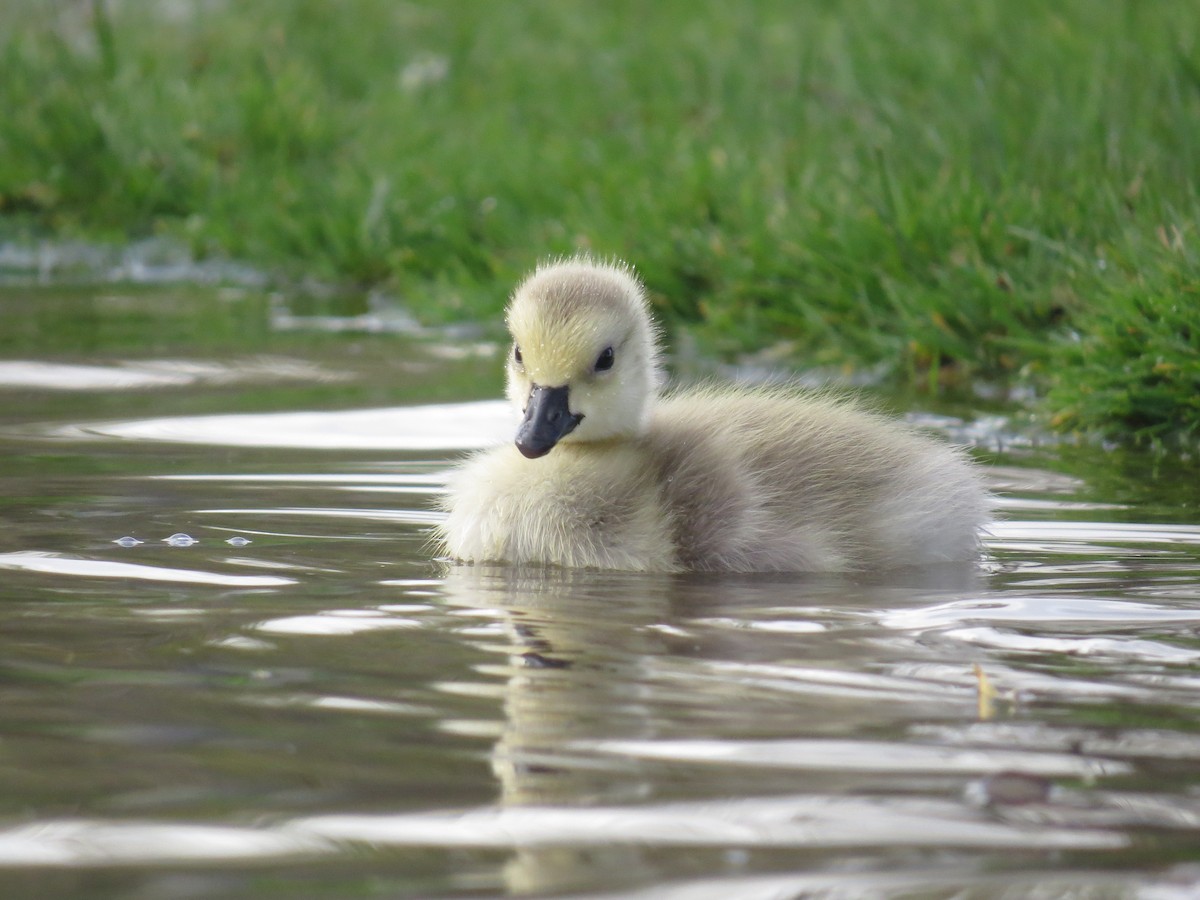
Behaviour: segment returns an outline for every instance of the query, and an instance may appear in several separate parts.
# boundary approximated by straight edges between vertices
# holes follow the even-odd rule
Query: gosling
[[[963,453],[849,403],[794,388],[706,388],[659,397],[661,350],[643,286],[629,267],[580,257],[541,265],[514,291],[505,317],[513,342],[507,361],[507,396],[521,415],[514,443],[478,453],[452,472],[443,502],[446,515],[438,536],[445,554],[462,562],[550,565],[645,572],[854,572],[975,560],[989,505],[979,474]]]

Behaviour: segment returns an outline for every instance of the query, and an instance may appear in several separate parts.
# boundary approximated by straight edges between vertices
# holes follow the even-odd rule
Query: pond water
[[[711,898],[870,897],[1191,897],[1200,894],[1200,495],[1195,464],[1003,439],[994,419],[919,417],[957,439],[975,437],[1001,512],[980,568],[851,579],[800,577],[664,577],[446,566],[431,559],[426,545],[446,467],[465,450],[507,438],[496,348],[476,335],[399,335],[371,305],[283,304],[251,289],[8,286],[0,289],[0,433],[4,527],[0,555],[0,896],[181,898],[545,896]]]

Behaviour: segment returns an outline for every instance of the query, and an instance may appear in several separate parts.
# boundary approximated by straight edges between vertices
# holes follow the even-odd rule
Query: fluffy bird
[[[791,387],[710,387],[660,396],[660,340],[640,281],[628,266],[578,258],[541,265],[514,291],[505,316],[513,342],[507,361],[507,395],[521,416],[514,443],[475,454],[452,473],[443,502],[446,513],[439,535],[445,554],[459,561],[549,565],[652,572],[854,572],[976,559],[989,504],[978,472],[962,452],[850,403]]]

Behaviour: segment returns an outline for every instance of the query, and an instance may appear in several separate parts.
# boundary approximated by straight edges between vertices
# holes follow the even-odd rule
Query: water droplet
[[[248,545],[253,542],[249,539],[242,536],[235,536],[226,540],[226,543],[235,547],[243,547]]]
[[[186,533],[175,533],[162,541],[173,547],[188,547],[200,542]]]
[[[145,542],[131,536],[125,536],[113,541],[113,543],[125,548],[131,548],[139,545]]]

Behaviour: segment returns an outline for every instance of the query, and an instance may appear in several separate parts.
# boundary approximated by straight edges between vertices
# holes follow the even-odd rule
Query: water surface
[[[164,897],[455,897],[527,894],[603,897],[1188,897],[1200,892],[1200,494],[1194,467],[1092,448],[980,447],[1001,510],[982,566],[851,579],[790,576],[672,577],[448,566],[431,559],[427,543],[447,465],[466,450],[502,439],[510,425],[499,395],[499,359],[488,342],[370,327],[370,310],[295,310],[250,292],[117,288],[69,293],[8,287],[0,311],[13,328],[0,365],[3,533],[0,543],[0,891],[6,896]],[[40,324],[49,303],[103,330],[103,342]],[[996,435],[995,426],[922,416],[951,435]]]

